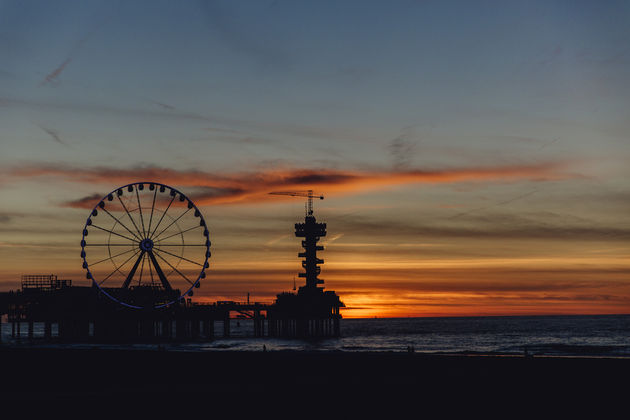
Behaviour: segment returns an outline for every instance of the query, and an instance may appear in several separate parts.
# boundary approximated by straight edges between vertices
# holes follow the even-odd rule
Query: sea
[[[245,319],[232,320],[230,338],[218,337],[211,341],[159,344],[98,344],[94,343],[68,344],[43,341],[43,325],[35,324],[33,339],[27,339],[24,324],[19,339],[11,337],[11,324],[2,323],[2,346],[20,347],[91,348],[118,348],[144,350],[158,349],[169,351],[288,351],[357,352],[410,352],[438,354],[472,354],[569,356],[630,358],[630,315],[601,315],[597,316],[521,316],[499,317],[457,317],[341,319],[341,337],[312,340],[269,338],[253,338],[254,327],[252,321]],[[218,322],[214,329],[219,335],[222,329]]]

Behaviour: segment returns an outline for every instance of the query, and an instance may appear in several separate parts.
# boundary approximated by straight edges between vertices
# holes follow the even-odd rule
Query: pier
[[[302,239],[303,252],[299,253],[304,271],[298,275],[306,281],[295,293],[279,293],[273,303],[248,302],[227,301],[204,303],[194,302],[191,298],[209,269],[210,247],[209,230],[201,212],[188,197],[174,188],[154,182],[138,182],[118,188],[99,201],[90,213],[83,230],[80,255],[90,286],[77,286],[69,279],[61,279],[54,275],[22,275],[20,289],[0,293],[0,322],[4,314],[11,325],[11,338],[57,340],[68,342],[116,342],[129,343],[210,340],[220,337],[231,337],[233,319],[250,319],[253,323],[252,337],[322,338],[339,336],[342,303],[334,291],[324,291],[323,280],[318,277],[324,260],[316,254],[325,248],[317,243],[327,232],[325,223],[318,223],[313,213],[313,198],[324,199],[311,192],[277,192],[273,194],[307,197],[307,209],[303,223],[295,223],[295,236]],[[153,199],[149,215],[164,202],[155,199],[160,193],[169,201],[153,229],[145,229],[140,203],[142,193]],[[175,221],[186,215],[190,215],[189,226],[185,231],[175,225],[176,232],[163,233],[174,225],[174,221],[156,233],[160,223],[176,198],[184,209]],[[196,278],[190,278],[167,259],[189,263],[199,271]],[[169,243],[168,239],[194,230],[198,233],[195,240],[180,244]],[[185,246],[202,250],[196,261],[174,252],[175,246],[181,249]],[[137,199],[139,216],[135,218],[121,199],[126,195]],[[90,256],[94,249],[108,249],[107,257],[91,263]],[[112,264],[108,276],[101,276],[94,270],[108,262]],[[35,324],[43,324],[43,335],[35,338]],[[118,264],[113,263],[114,258],[134,252],[131,256]],[[116,221],[110,229],[100,225]],[[118,283],[109,280],[119,273]],[[121,220],[131,220],[132,225],[126,226]],[[121,204],[120,208],[112,204],[116,198]],[[188,289],[181,290],[174,284],[181,284]],[[146,275],[145,263],[151,277]],[[105,232],[107,237],[98,237]]]
[[[200,341],[231,337],[234,323],[245,319],[253,321],[253,337],[288,337],[303,338],[332,337],[340,335],[340,318],[338,305],[330,307],[328,312],[312,313],[296,306],[300,301],[298,294],[282,293],[274,303],[223,301],[211,303],[196,303],[189,299],[184,299],[169,307],[157,309],[137,309],[122,307],[101,294],[97,288],[73,286],[71,280],[60,280],[54,275],[23,276],[21,290],[0,293],[0,315],[6,314],[8,322],[11,326],[11,336],[15,339],[39,339],[69,342],[139,342]],[[34,334],[36,323],[40,325],[38,337]],[[126,293],[134,293],[132,289]]]

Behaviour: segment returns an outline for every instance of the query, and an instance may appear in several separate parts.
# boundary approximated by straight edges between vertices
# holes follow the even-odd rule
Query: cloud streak
[[[510,199],[495,203],[491,205],[477,208],[462,212],[450,217],[449,219],[453,219],[461,217],[475,212],[489,209],[493,207],[507,205],[511,203],[530,196],[534,194],[538,191],[534,190]]]
[[[306,138],[314,138],[339,141],[341,139],[356,140],[357,136],[353,132],[337,129],[331,129],[280,122],[265,122],[219,115],[210,115],[189,111],[184,111],[167,104],[149,100],[148,101],[161,108],[158,110],[121,106],[113,104],[75,103],[49,101],[42,101],[10,97],[0,97],[0,106],[11,107],[24,107],[56,112],[104,115],[110,115],[114,117],[127,117],[178,121],[188,123],[195,122],[214,125],[206,130],[211,131],[249,135],[244,133],[253,131],[257,133],[264,132]]]
[[[52,71],[45,76],[44,80],[40,83],[40,87],[50,83],[56,82],[58,77],[72,60],[73,59],[69,57],[60,65]]]
[[[41,177],[56,178],[71,182],[102,185],[110,187],[131,182],[152,181],[185,188],[187,193],[197,204],[229,204],[246,202],[255,203],[272,200],[276,202],[282,198],[268,195],[270,191],[312,189],[326,191],[327,194],[350,193],[357,193],[397,186],[415,184],[442,184],[468,182],[504,182],[528,180],[533,181],[541,181],[563,179],[569,176],[562,171],[563,165],[556,163],[542,163],[527,165],[514,165],[428,170],[419,169],[407,170],[342,170],[326,168],[316,169],[282,168],[264,169],[257,172],[214,173],[196,170],[176,170],[159,167],[140,167],[125,169],[107,167],[85,168],[65,166],[24,166],[5,171],[5,176],[16,180]],[[86,197],[64,204],[72,207],[91,208],[88,198],[93,197]]]
[[[461,225],[446,223],[417,224],[405,221],[395,220],[374,219],[356,215],[337,222],[341,230],[357,232],[369,232],[370,237],[423,238],[466,238],[489,239],[525,239],[564,240],[586,240],[627,241],[630,237],[630,229],[620,226],[603,226],[590,220],[579,224],[575,223],[567,223],[558,218],[553,218],[547,213],[537,213],[524,216],[497,213],[484,217],[471,218],[469,224]],[[493,255],[498,251],[492,251]]]
[[[41,125],[38,125],[38,127],[48,134],[54,141],[62,145],[67,146],[67,144],[62,140],[57,131],[49,128],[47,128]]]
[[[76,55],[83,47],[86,42],[92,37],[94,33],[100,29],[111,17],[109,16],[103,19],[99,22],[94,25],[90,31],[77,41],[70,51],[66,59],[56,68],[45,76],[39,86],[44,86],[48,84],[52,84],[59,81],[57,79]]]

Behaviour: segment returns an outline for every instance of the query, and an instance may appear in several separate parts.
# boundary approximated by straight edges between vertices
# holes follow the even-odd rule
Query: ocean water
[[[603,316],[553,316],[505,317],[418,318],[342,319],[341,324],[342,337],[316,340],[253,338],[253,324],[248,320],[232,320],[232,337],[226,338],[218,337],[211,341],[188,343],[171,343],[160,346],[167,351],[262,351],[263,346],[269,351],[294,350],[359,352],[363,351],[396,352],[414,351],[423,353],[522,354],[527,350],[528,354],[557,356],[630,357],[630,315],[607,315]],[[60,344],[42,341],[43,326],[36,324],[34,334],[36,338],[32,340],[27,339],[24,324],[19,341],[11,338],[11,326],[5,323],[2,327],[2,346],[18,346],[157,349],[157,344],[120,345],[88,344]],[[222,329],[218,322],[214,329],[219,335]]]

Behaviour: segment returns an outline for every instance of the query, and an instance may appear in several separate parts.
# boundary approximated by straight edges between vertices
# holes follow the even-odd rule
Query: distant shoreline
[[[341,354],[346,355],[369,355],[373,357],[431,357],[494,358],[537,359],[545,358],[554,359],[611,359],[630,360],[630,355],[603,355],[577,354],[573,355],[532,353],[526,354],[522,353],[480,352],[472,351],[450,352],[406,351],[402,349],[398,351],[388,350],[328,350],[324,349],[318,350],[290,349],[251,350],[215,349],[168,348],[163,346],[182,344],[187,344],[186,342],[178,343],[139,343],[145,347],[135,348],[128,344],[104,343],[80,343],[50,342],[46,343],[42,341],[32,345],[28,342],[18,343],[0,343],[0,354],[17,352],[50,353],[63,352],[80,353],[84,352],[91,353],[102,352],[104,356],[108,353],[163,353],[186,354],[204,354],[208,355],[221,354],[241,355],[245,357],[258,354],[276,354],[283,355],[300,354],[313,356]]]
[[[342,307],[342,320],[348,320],[352,321],[361,320],[391,320],[414,319],[448,319],[485,318],[525,318],[548,317],[597,317],[630,316],[630,313],[608,313],[584,314],[580,313],[576,314],[507,314],[503,315],[499,314],[487,315],[437,315],[401,316],[382,316],[354,317],[344,316]],[[2,324],[8,324],[6,314],[1,316]],[[240,320],[242,318],[235,317],[230,318],[235,321]],[[16,291],[7,289],[8,290],[0,290],[0,292],[5,292]]]

